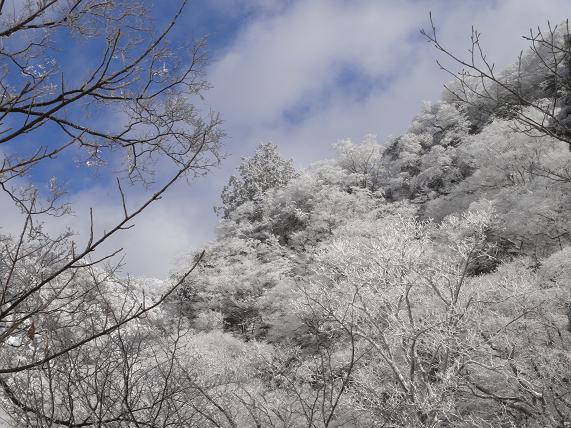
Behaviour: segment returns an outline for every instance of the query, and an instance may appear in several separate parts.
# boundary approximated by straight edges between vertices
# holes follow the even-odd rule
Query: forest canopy
[[[190,254],[167,282],[126,278],[89,255],[108,232],[92,236],[82,253],[69,235],[52,237],[34,219],[43,209],[35,193],[12,194],[27,216],[21,235],[0,234],[0,407],[14,426],[357,427],[448,427],[569,426],[571,420],[571,40],[567,23],[530,35],[530,47],[506,70],[497,73],[484,58],[464,60],[446,49],[433,31],[424,33],[429,42],[464,66],[438,103],[426,103],[403,135],[381,142],[369,134],[360,142],[343,140],[334,145],[336,156],[299,169],[272,144],[262,144],[242,163],[221,192],[217,237],[201,251]],[[204,173],[219,160],[220,122],[215,114],[202,117],[189,101],[207,86],[201,75],[201,44],[193,51],[197,69],[180,69],[178,74],[153,74],[169,46],[161,47],[162,34],[131,39],[147,56],[125,58],[123,63],[97,69],[95,87],[78,86],[90,108],[122,108],[131,113],[129,132],[109,135],[58,116],[75,89],[41,93],[46,77],[29,72],[15,93],[6,86],[0,107],[4,115],[29,115],[19,122],[21,133],[34,132],[46,119],[71,139],[60,148],[42,147],[28,158],[4,157],[0,176],[3,188],[57,151],[76,145],[94,161],[114,150],[125,154],[117,181],[125,216],[116,229],[127,228],[138,209],[129,209],[122,183],[148,179],[157,153],[177,171],[140,209],[159,199],[175,179]],[[41,21],[48,31],[71,31],[81,37],[83,21],[104,20],[112,31],[118,20],[96,1],[85,9],[73,9],[75,20]],[[118,32],[98,34],[113,49],[123,46]],[[55,189],[46,208],[63,215]],[[31,23],[15,20],[12,31],[29,31]],[[136,33],[144,30],[130,26],[131,9],[122,23]],[[15,59],[27,53],[9,46]],[[480,53],[476,32],[472,50]],[[5,67],[2,82],[14,71]],[[131,92],[116,99],[124,86]]]

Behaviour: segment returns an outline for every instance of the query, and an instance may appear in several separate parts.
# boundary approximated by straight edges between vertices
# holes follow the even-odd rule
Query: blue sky
[[[380,142],[404,131],[425,100],[438,101],[447,77],[435,64],[436,52],[419,35],[419,29],[428,25],[428,12],[432,11],[443,43],[457,52],[467,52],[472,24],[483,33],[483,42],[490,56],[500,67],[511,63],[526,45],[521,35],[528,33],[530,27],[545,26],[548,20],[557,23],[566,18],[571,10],[568,0],[197,0],[192,2],[175,33],[178,41],[208,35],[210,60],[207,71],[212,86],[200,106],[221,112],[226,132],[225,149],[229,156],[218,170],[189,184],[182,183],[137,221],[135,230],[126,232],[109,245],[126,248],[125,271],[137,275],[164,277],[177,266],[178,259],[212,239],[217,221],[212,209],[224,184],[243,156],[251,154],[258,143],[270,141],[278,145],[284,156],[293,157],[298,166],[332,156],[331,145],[341,139],[350,138],[357,142],[368,133],[376,134]],[[58,174],[71,185],[71,199],[78,213],[95,205],[102,228],[117,215],[115,192],[107,175],[84,175],[71,168],[61,171],[44,171],[45,175]],[[153,2],[158,17],[166,17],[175,4],[174,0]],[[18,222],[17,215],[9,213],[0,200],[4,215],[2,224],[7,231]],[[76,68],[80,66],[89,49],[78,52],[66,52]],[[80,232],[87,226],[79,214],[65,224]],[[54,231],[64,225],[53,224]]]

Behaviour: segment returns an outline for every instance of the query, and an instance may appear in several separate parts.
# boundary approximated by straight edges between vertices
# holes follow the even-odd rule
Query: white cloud
[[[283,10],[289,6],[292,2],[291,0],[210,0],[209,5],[211,7],[217,12],[231,18],[237,17],[246,13],[253,13],[257,15],[263,14],[276,13]]]
[[[207,98],[224,116],[233,143],[229,150],[238,155],[252,150],[253,145],[269,139],[283,147],[282,151],[304,162],[328,155],[328,146],[338,139],[348,136],[359,138],[369,132],[377,133],[381,137],[403,131],[424,99],[438,99],[444,82],[450,78],[433,62],[438,53],[418,35],[420,28],[429,26],[428,14],[432,9],[441,41],[457,53],[465,54],[469,46],[470,29],[473,24],[484,34],[483,41],[492,59],[502,66],[512,62],[526,45],[521,35],[526,34],[531,26],[544,25],[548,19],[558,23],[566,9],[564,0],[541,2],[526,0],[487,1],[479,0],[456,2],[433,0],[396,2],[387,0],[353,1],[296,1],[281,14],[261,17],[250,22],[222,57],[212,65],[209,76],[215,88]],[[359,71],[361,77],[377,83],[365,98],[356,96],[337,80],[347,65]],[[285,119],[285,113],[300,106],[304,114],[293,123]]]
[[[131,229],[119,231],[89,256],[95,260],[122,248],[123,252],[109,261],[116,264],[124,256],[122,272],[142,276],[163,278],[171,271],[180,267],[177,263],[178,259],[198,248],[213,237],[217,220],[211,213],[215,202],[212,196],[217,194],[210,183],[202,183],[201,189],[190,187],[181,181],[160,199],[129,223],[135,225]],[[46,216],[35,219],[44,223],[44,231],[53,236],[57,236],[68,228],[75,233],[74,239],[78,249],[84,249],[89,236],[90,224],[89,208],[93,209],[94,227],[94,238],[98,239],[104,232],[109,230],[122,220],[123,214],[119,195],[116,188],[94,187],[70,196],[69,201],[74,210],[72,214],[57,218]],[[18,235],[24,225],[25,217],[4,192],[0,192],[0,234]],[[129,211],[131,212],[144,201],[145,196],[140,190],[129,194]]]
[[[166,193],[161,200],[151,205],[131,222],[135,226],[128,230],[119,231],[91,257],[97,258],[123,247],[124,265],[123,271],[140,276],[164,278],[169,272],[176,268],[177,259],[199,247],[212,238],[217,219],[211,215],[213,203],[210,199],[210,206],[205,206],[210,194],[201,194],[199,188],[189,188],[185,182],[180,182]],[[55,232],[68,227],[77,232],[79,243],[85,243],[89,229],[89,209],[93,208],[96,235],[100,235],[104,230],[108,230],[119,222],[123,216],[119,195],[116,189],[96,188],[74,195],[71,200],[75,215],[63,219],[65,223],[54,221],[50,222],[50,230]],[[130,195],[130,212],[145,200],[145,195],[140,192],[136,192]],[[203,183],[203,190],[208,191],[209,186]]]
[[[285,110],[320,94],[324,90],[334,90],[336,75],[347,65],[358,66],[367,76],[377,77],[385,73],[396,72],[400,63],[409,54],[408,43],[399,46],[400,41],[406,38],[411,28],[406,17],[417,12],[408,5],[396,7],[385,3],[366,4],[361,7],[354,7],[347,3],[327,1],[299,2],[281,15],[254,22],[245,30],[224,57],[214,64],[208,76],[215,87],[208,96],[215,108],[219,107],[232,127],[245,130],[277,120]]]
[[[213,56],[219,58],[211,65],[208,76],[214,87],[207,95],[207,102],[222,113],[229,138],[227,151],[233,154],[221,171],[198,182],[190,190],[184,185],[178,186],[136,222],[136,229],[121,233],[107,248],[125,247],[126,251],[126,270],[139,275],[164,276],[172,266],[172,261],[212,238],[217,220],[211,210],[226,178],[232,173],[241,156],[251,153],[255,144],[270,140],[280,145],[282,152],[302,164],[331,155],[330,145],[342,137],[358,139],[371,131],[381,138],[404,131],[424,100],[437,100],[448,77],[434,62],[436,51],[418,35],[419,28],[428,26],[428,13],[432,9],[442,42],[458,53],[465,53],[469,45],[470,28],[474,24],[483,34],[483,42],[491,58],[500,67],[512,62],[527,43],[520,37],[532,27],[544,26],[549,18],[554,23],[560,22],[568,11],[568,0],[469,0],[465,1],[433,0],[394,1],[390,0],[324,0],[302,1],[254,0],[214,0],[215,7],[225,8],[229,16],[237,16],[246,9],[251,14],[232,43]],[[119,215],[114,189],[91,189],[73,196],[76,212],[84,214],[73,218],[68,225],[77,230],[86,230],[86,214],[90,206],[94,207],[99,230]],[[365,94],[341,82],[348,66],[357,73],[357,80],[365,80],[371,91]],[[17,226],[19,220],[13,212],[9,214],[0,198],[3,229]],[[287,120],[286,112],[301,111],[295,121]]]

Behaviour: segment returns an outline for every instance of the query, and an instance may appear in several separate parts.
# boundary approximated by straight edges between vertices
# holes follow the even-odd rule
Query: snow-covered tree
[[[360,186],[374,192],[378,190],[381,186],[381,179],[383,171],[382,158],[384,147],[378,143],[375,135],[369,133],[360,144],[354,144],[349,140],[343,140],[334,145],[337,155],[337,162],[340,167],[360,178]]]
[[[174,9],[156,14],[137,0],[111,1],[85,0],[21,0],[0,2],[1,61],[0,66],[0,191],[9,208],[20,213],[20,230],[2,230],[0,237],[0,411],[13,417],[16,426],[119,426],[143,424],[169,425],[168,394],[179,387],[166,372],[175,353],[172,340],[159,341],[159,332],[149,320],[193,268],[153,296],[149,289],[145,297],[131,288],[134,282],[116,275],[119,250],[106,252],[101,249],[124,230],[134,227],[133,221],[183,178],[205,173],[220,160],[219,148],[222,136],[218,114],[204,114],[192,104],[208,86],[204,78],[205,48],[201,39],[173,49],[173,30],[185,9],[186,1],[173,2]],[[79,182],[96,171],[116,186],[117,218],[99,230],[97,207],[75,213],[85,217],[86,229],[51,235],[43,224],[52,218],[72,215],[64,183]],[[81,73],[69,65],[74,61],[81,61]],[[176,425],[186,426],[185,419],[178,419],[171,412]],[[46,178],[47,171],[65,179]],[[5,213],[1,212],[0,227],[4,227]],[[156,176],[158,163],[164,175]],[[90,52],[78,59],[79,51]]]
[[[239,168],[239,174],[236,176],[231,176],[228,183],[224,188],[221,194],[222,206],[215,209],[225,218],[229,217],[237,207],[246,202],[257,202],[267,190],[281,188],[290,181],[297,174],[292,161],[283,159],[278,152],[277,146],[270,143],[258,145],[253,158],[243,158]]]
[[[472,124],[473,130],[479,131],[493,118],[511,119],[516,121],[521,132],[532,132],[560,139],[571,148],[571,138],[569,132],[569,94],[571,90],[571,38],[569,22],[566,20],[555,26],[548,25],[546,31],[539,28],[530,30],[530,34],[523,37],[529,42],[529,48],[524,51],[513,65],[499,72],[488,57],[480,33],[472,28],[470,56],[464,57],[448,49],[438,37],[436,28],[432,22],[432,29],[422,32],[427,39],[456,65],[461,67],[462,71],[458,73],[450,68],[444,68],[455,78],[447,87],[445,99],[452,104],[457,103],[467,112]]]
[[[299,314],[316,328],[316,337],[337,344],[336,349],[353,350],[329,356],[340,371],[339,378],[329,380],[330,386],[350,375],[349,385],[344,392],[361,415],[363,425],[432,426],[467,424],[475,426],[520,425],[555,426],[571,417],[571,405],[567,402],[568,388],[566,374],[571,366],[565,310],[562,298],[567,292],[565,287],[542,288],[524,260],[507,264],[488,276],[470,276],[469,272],[483,258],[493,257],[486,235],[494,220],[493,210],[486,206],[480,206],[458,217],[449,217],[440,225],[420,222],[402,213],[370,223],[356,222],[338,231],[338,238],[324,247],[318,256],[314,275],[307,284],[300,284]]]

